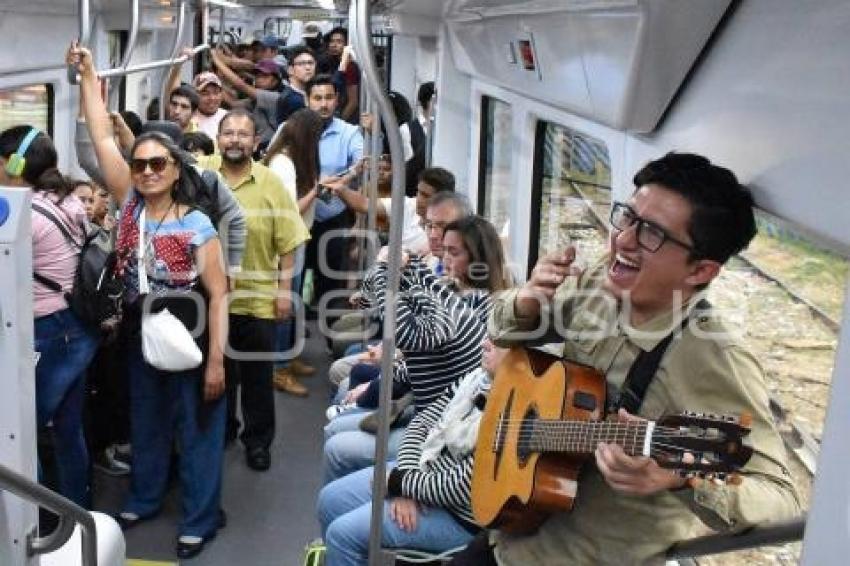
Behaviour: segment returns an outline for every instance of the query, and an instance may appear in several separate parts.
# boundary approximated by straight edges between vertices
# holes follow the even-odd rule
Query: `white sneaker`
[[[349,402],[351,403],[346,403],[330,405],[326,411],[326,417],[328,421],[332,420],[341,414],[351,409],[357,407],[356,402]]]

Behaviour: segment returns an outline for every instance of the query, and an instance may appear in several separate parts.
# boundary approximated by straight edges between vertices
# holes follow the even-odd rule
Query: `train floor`
[[[276,434],[272,448],[272,466],[268,472],[256,472],[246,466],[243,448],[238,440],[225,449],[222,506],[228,517],[227,526],[208,544],[200,555],[183,563],[201,566],[299,566],[303,561],[305,546],[320,535],[315,510],[316,498],[321,482],[322,428],[324,424],[329,391],[327,371],[331,360],[315,325],[311,324],[312,338],[306,341],[302,359],[318,368],[315,375],[301,379],[310,391],[305,399],[276,391]],[[175,554],[176,529],[180,513],[179,488],[175,479],[161,513],[155,518],[143,522],[126,532],[128,565],[139,566],[177,565]],[[129,479],[112,477],[95,473],[95,508],[107,512],[117,512],[129,486]]]

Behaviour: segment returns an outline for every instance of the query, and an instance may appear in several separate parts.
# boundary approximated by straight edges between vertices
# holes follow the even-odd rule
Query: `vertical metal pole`
[[[386,490],[386,465],[392,383],[392,371],[395,348],[396,316],[396,300],[399,288],[401,265],[404,186],[404,159],[398,123],[389,100],[378,78],[373,49],[370,39],[371,6],[369,0],[357,0],[357,32],[361,51],[360,55],[365,81],[378,107],[385,125],[392,157],[392,203],[390,217],[389,261],[385,308],[383,319],[383,332],[379,414],[379,423],[376,441],[376,457],[374,471],[371,523],[369,547],[369,566],[380,566],[382,562],[381,548],[384,501]]]
[[[80,45],[88,47],[90,41],[91,29],[90,7],[89,0],[78,0],[78,7],[79,35],[78,40]],[[67,75],[69,83],[75,85],[79,84],[80,79],[78,71],[74,65],[67,65]]]
[[[170,58],[173,65],[176,58],[180,50],[183,37],[186,14],[187,6],[187,0],[181,0],[178,10],[177,28],[175,35]],[[166,67],[164,72],[160,90],[160,103],[159,114],[160,120],[165,120],[166,112],[167,97],[170,93],[166,92],[168,85],[168,77],[170,73],[171,67]]]
[[[130,63],[137,39],[139,22],[139,0],[130,0],[130,14],[131,18],[129,36],[125,52],[120,67],[125,70]],[[111,80],[107,100],[107,104],[111,111],[118,111],[118,98],[121,84],[124,79],[124,75],[119,75],[115,79]]]
[[[224,6],[220,6],[219,23],[219,35],[218,40],[216,44],[219,48],[224,44],[225,19],[225,10]]]

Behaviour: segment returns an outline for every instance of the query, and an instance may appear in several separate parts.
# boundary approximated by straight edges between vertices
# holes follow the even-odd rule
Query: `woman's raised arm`
[[[124,201],[131,185],[130,170],[114,138],[111,119],[104,102],[100,95],[98,80],[90,51],[73,41],[66,54],[66,62],[71,65],[75,65],[80,75],[80,103],[86,120],[86,124],[92,140],[100,169],[107,188],[119,204]]]

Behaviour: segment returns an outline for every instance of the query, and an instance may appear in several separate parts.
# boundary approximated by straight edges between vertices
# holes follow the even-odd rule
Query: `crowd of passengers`
[[[313,275],[314,302],[335,291],[340,302],[353,282],[328,275],[323,265],[342,271],[357,262],[358,245],[346,232],[370,206],[360,189],[364,134],[375,122],[357,112],[359,72],[346,45],[346,29],[336,27],[322,40],[317,26],[308,23],[302,35],[307,43],[282,50],[279,39],[266,36],[255,49],[219,48],[211,56],[212,68],[196,75],[191,84],[179,84],[179,64],[170,75],[170,95],[161,120],[153,108],[144,122],[132,112],[110,113],[102,99],[91,51],[72,42],[65,61],[79,69],[80,109],[75,140],[77,160],[89,179],[70,178],[59,171],[57,151],[48,135],[27,124],[0,131],[1,184],[31,187],[33,196],[32,215],[37,422],[45,446],[40,446],[39,479],[82,507],[91,508],[90,463],[112,475],[130,475],[130,492],[117,519],[124,530],[159,513],[167,487],[171,458],[177,453],[183,512],[175,551],[180,558],[194,557],[227,521],[220,504],[224,446],[240,438],[248,467],[261,472],[271,467],[270,447],[275,433],[274,389],[296,396],[308,395],[298,378],[316,370],[293,355],[295,311],[306,271]],[[429,238],[443,229],[426,225],[428,201],[436,194],[454,190],[454,175],[439,167],[424,168],[425,134],[434,97],[433,82],[420,88],[421,107],[416,118],[402,95],[390,93],[401,126],[408,178],[404,212],[404,241],[406,252],[435,263],[440,257],[429,254]],[[88,325],[68,305],[84,243],[97,231],[113,236],[117,273],[123,283],[121,324],[112,327]],[[195,340],[204,357],[200,367],[174,373],[155,368],[146,357],[141,340],[144,313],[167,309],[189,330],[206,320]],[[388,153],[377,157],[379,197],[376,212],[379,235],[386,243],[392,172]],[[320,249],[315,243],[329,231],[330,241]]]
[[[387,296],[388,262],[385,248],[354,290],[351,281],[330,276],[326,267],[344,272],[356,259],[347,230],[371,206],[359,186],[364,128],[377,135],[370,116],[355,125],[358,78],[343,29],[331,31],[323,54],[307,44],[293,47],[280,60],[277,38],[266,38],[254,49],[221,48],[211,55],[214,71],[199,72],[190,85],[180,84],[175,67],[164,121],[152,116],[144,123],[106,110],[89,50],[72,43],[65,60],[79,71],[81,112],[76,137],[77,158],[91,180],[69,180],[58,171],[56,150],[46,134],[26,125],[0,132],[0,182],[33,189],[33,247],[37,425],[54,436],[55,489],[78,504],[91,507],[88,448],[112,473],[130,472],[130,492],[117,520],[125,530],[159,513],[167,487],[169,463],[177,446],[182,505],[176,552],[180,558],[194,557],[227,521],[220,504],[224,445],[240,438],[249,468],[268,471],[275,429],[274,388],[298,396],[307,393],[296,377],[316,371],[301,360],[267,354],[292,351],[295,340],[293,320],[306,273],[312,273],[314,301],[330,295],[350,308],[333,326],[339,332],[365,327],[379,337]],[[721,354],[688,335],[678,358],[699,359],[705,380],[718,386],[717,399],[685,388],[669,400],[660,388],[650,390],[653,407],[708,403],[711,413],[750,409],[759,447],[740,495],[728,487],[704,492],[651,462],[628,457],[619,447],[600,445],[583,493],[590,494],[569,518],[554,517],[531,542],[487,534],[474,522],[470,496],[474,453],[481,410],[477,400],[490,389],[495,369],[515,339],[508,333],[556,312],[528,299],[534,292],[568,309],[575,288],[561,284],[573,273],[571,252],[542,258],[525,287],[512,291],[500,236],[488,221],[474,214],[466,197],[454,191],[453,174],[439,167],[423,168],[421,133],[428,130],[433,84],[420,93],[421,116],[415,118],[401,95],[390,93],[403,130],[406,164],[402,265],[391,376],[380,375],[381,345],[337,340],[328,378],[334,394],[324,430],[323,485],[317,504],[326,566],[367,563],[378,391],[382,379],[390,380],[393,399],[382,545],[440,552],[472,543],[463,564],[512,563],[552,563],[552,556],[610,556],[582,526],[612,513],[581,511],[603,504],[630,517],[629,524],[650,530],[632,550],[646,560],[683,535],[696,515],[719,529],[795,512],[799,505],[782,462],[782,445],[771,423],[765,395],[758,365],[732,343]],[[631,202],[614,206],[611,254],[575,283],[615,293],[628,284],[636,289],[633,318],[577,358],[624,373],[643,344],[626,327],[643,327],[669,315],[667,302],[656,297],[678,285],[688,300],[711,281],[724,261],[752,238],[752,200],[729,172],[698,156],[670,154],[639,172]],[[116,234],[117,271],[124,283],[122,321],[115,338],[80,322],[63,295],[73,284],[79,244],[93,228]],[[140,344],[144,312],[168,309],[189,329],[207,315],[196,341],[204,360],[198,368],[172,373],[152,367]],[[387,238],[392,167],[384,154],[378,160],[378,237]],[[690,207],[712,207],[722,226],[736,224],[728,237],[712,229],[710,217],[693,218],[713,239],[687,244]],[[660,383],[680,383],[672,365],[659,374]],[[130,464],[115,459],[128,439],[133,454]],[[659,508],[668,514],[656,521],[638,521]],[[84,434],[84,404],[92,424],[88,444]],[[704,254],[693,260],[667,242]],[[319,29],[307,24],[304,37],[318,41]],[[632,280],[644,263],[649,283]],[[59,292],[39,282],[42,277],[59,283]],[[625,547],[614,541],[610,550],[622,558]],[[336,243],[316,245],[328,232]],[[581,544],[563,547],[564,534]],[[314,74],[320,64],[333,74]]]

